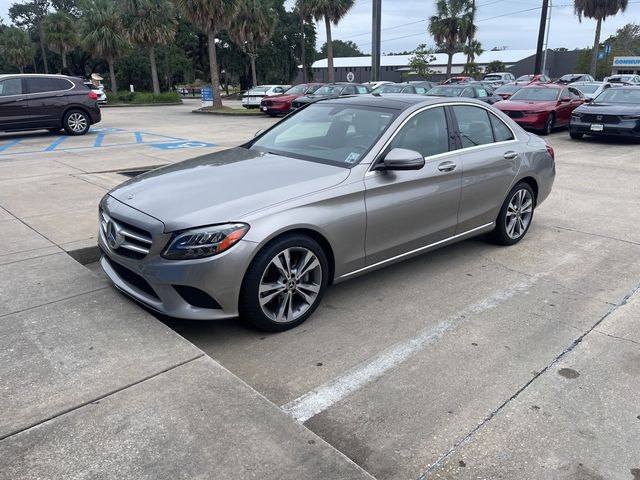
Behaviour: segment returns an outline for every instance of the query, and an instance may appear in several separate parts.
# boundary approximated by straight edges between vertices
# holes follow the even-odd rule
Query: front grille
[[[127,268],[113,261],[106,255],[104,257],[113,270],[115,271],[122,280],[131,286],[145,293],[154,298],[159,300],[159,297],[147,281],[141,276]]]
[[[507,113],[509,117],[514,118],[522,118],[524,117],[524,113],[520,111],[509,111],[505,113]]]
[[[271,101],[262,101],[261,104],[263,106],[272,106],[273,102]]]
[[[583,114],[580,119],[584,122],[591,123],[616,124],[620,123],[619,117],[615,115],[607,115],[587,114]]]
[[[103,211],[100,211],[100,227],[105,237],[107,243],[113,251],[122,256],[139,260],[145,258],[149,252],[152,244],[152,238],[150,233],[142,229],[113,218],[108,215]]]

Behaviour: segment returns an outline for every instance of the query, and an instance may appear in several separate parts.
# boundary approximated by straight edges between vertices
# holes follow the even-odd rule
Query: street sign
[[[201,99],[202,107],[209,107],[213,106],[213,101],[214,97],[213,88],[210,86],[203,86],[201,89]]]

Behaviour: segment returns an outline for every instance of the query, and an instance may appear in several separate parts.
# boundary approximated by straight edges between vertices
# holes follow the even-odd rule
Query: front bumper
[[[142,213],[108,196],[101,203],[101,208],[114,220],[145,229],[151,233],[153,243],[148,254],[142,259],[127,258],[110,247],[106,239],[104,231],[100,228],[98,243],[103,255],[100,262],[104,271],[116,287],[137,301],[156,311],[172,317],[196,320],[214,320],[238,317],[238,299],[244,274],[255,252],[257,244],[242,240],[226,252],[213,257],[191,260],[169,260],[162,257],[161,253],[172,235],[163,232],[163,223]]]
[[[286,114],[290,112],[291,108],[291,103],[281,103],[279,104],[261,104],[260,108],[264,112],[270,114]]]
[[[584,122],[572,117],[569,129],[570,133],[579,133],[589,135],[594,135],[617,136],[625,137],[640,138],[640,120],[622,120],[618,123],[613,124],[609,123],[600,123]],[[593,127],[595,125],[602,125],[596,127],[595,131]]]
[[[536,130],[543,130],[549,114],[547,111],[543,113],[533,114],[525,114],[524,116],[517,118],[511,118],[523,128],[527,129]]]

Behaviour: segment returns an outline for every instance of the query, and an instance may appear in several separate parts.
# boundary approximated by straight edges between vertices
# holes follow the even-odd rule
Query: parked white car
[[[588,100],[592,100],[605,90],[611,87],[612,85],[606,82],[593,81],[591,82],[575,82],[568,85],[574,87],[584,94],[584,95]]]
[[[107,102],[107,97],[105,91],[104,93],[104,89],[103,85],[97,86],[90,82],[84,82],[87,86],[97,94],[98,98],[98,103],[101,104],[106,104]]]
[[[496,72],[490,73],[484,75],[482,81],[489,82],[497,87],[505,84],[510,83],[515,81],[515,77],[512,73],[508,72]]]
[[[285,92],[291,85],[262,85],[251,89],[244,93],[242,97],[242,106],[249,109],[252,108],[259,108],[262,100],[264,97],[269,96],[279,95]]]

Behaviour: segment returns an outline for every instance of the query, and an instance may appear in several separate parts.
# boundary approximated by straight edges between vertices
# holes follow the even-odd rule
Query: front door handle
[[[451,161],[445,161],[438,165],[438,170],[442,172],[448,172],[452,171],[456,168],[457,164]]]
[[[515,159],[518,155],[518,153],[514,151],[508,151],[504,153],[504,159],[510,160]]]
[[[14,101],[17,102],[23,101],[26,99],[22,98],[19,98]]]

